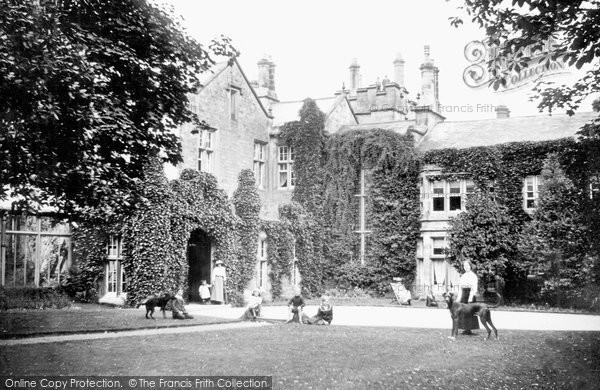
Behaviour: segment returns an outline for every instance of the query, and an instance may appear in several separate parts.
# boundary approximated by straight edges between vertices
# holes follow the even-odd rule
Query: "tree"
[[[508,262],[515,250],[515,238],[511,228],[512,224],[507,207],[498,203],[485,192],[479,191],[469,196],[466,203],[466,211],[450,220],[448,259],[458,269],[463,261],[468,260],[474,265],[479,278],[489,281],[496,276],[504,277]]]
[[[591,259],[587,258],[588,246],[585,223],[579,208],[578,191],[571,181],[565,174],[558,159],[557,154],[553,153],[546,158],[542,171],[543,182],[540,191],[539,201],[531,221],[525,226],[520,240],[519,249],[529,261],[530,265],[543,274],[544,284],[542,288],[542,293],[560,305],[562,296],[576,300],[580,298],[590,276]]]
[[[35,203],[51,205],[66,213],[73,213],[85,208],[101,209],[108,214],[132,208],[143,196],[136,189],[144,176],[143,168],[149,157],[157,156],[164,162],[181,162],[181,147],[174,129],[184,122],[195,121],[200,127],[204,124],[190,111],[186,95],[195,91],[198,86],[197,76],[208,69],[214,62],[210,55],[236,55],[227,38],[212,41],[208,49],[190,38],[169,11],[143,0],[108,1],[104,0],[63,0],[38,2],[14,0],[0,0],[0,170],[0,198],[21,196],[26,204]]]
[[[587,64],[592,64],[590,68],[581,79],[571,86],[563,85],[550,87],[548,83],[540,83],[536,88],[538,93],[535,97],[540,99],[538,107],[540,111],[547,110],[551,112],[556,108],[564,109],[571,116],[585,97],[600,92],[600,63],[596,60],[600,51],[600,30],[598,26],[600,19],[600,9],[598,0],[513,0],[509,2],[502,0],[464,0],[464,5],[458,9],[464,9],[472,21],[484,29],[486,33],[485,43],[490,47],[498,47],[500,56],[508,59],[504,67],[500,66],[500,58],[493,59],[487,64],[492,78],[491,83],[496,89],[504,83],[504,77],[512,72],[518,72],[528,66],[528,53],[522,49],[530,45],[535,50],[541,49],[545,41],[552,38],[554,45],[554,53],[542,60],[545,66],[549,66],[551,59],[560,58],[570,66],[575,65],[578,69]],[[462,17],[451,17],[451,25],[458,26],[463,23]]]

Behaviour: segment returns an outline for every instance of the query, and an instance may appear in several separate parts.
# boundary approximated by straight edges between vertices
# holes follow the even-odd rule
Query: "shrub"
[[[45,309],[54,308],[58,309],[71,306],[72,303],[68,296],[61,291],[55,288],[17,287],[19,288],[0,288],[0,309],[4,310],[11,309]]]

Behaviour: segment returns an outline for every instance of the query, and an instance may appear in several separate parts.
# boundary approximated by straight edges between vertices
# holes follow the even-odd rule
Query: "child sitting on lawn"
[[[314,325],[328,325],[331,323],[333,316],[333,308],[330,302],[328,296],[323,295],[321,298],[321,303],[315,316],[309,318],[306,314],[303,322],[307,324]]]
[[[301,295],[301,290],[299,287],[295,287],[294,292],[295,292],[295,296],[291,298],[288,304],[288,319],[286,323],[297,322],[301,323],[302,315],[302,311],[305,305],[305,303]]]
[[[183,290],[179,289],[174,299],[172,299],[168,304],[166,308],[172,310],[172,315],[173,319],[192,319],[193,317],[188,314],[184,306],[183,296],[182,298]]]
[[[261,314],[262,302],[262,298],[259,290],[255,289],[250,297],[247,305],[244,314],[241,319],[244,320],[256,321],[256,320]]]

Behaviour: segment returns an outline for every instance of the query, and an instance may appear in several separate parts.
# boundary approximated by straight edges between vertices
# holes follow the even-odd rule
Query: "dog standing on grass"
[[[171,300],[176,299],[176,297],[170,294],[164,294],[159,296],[151,296],[146,299],[138,304],[138,309],[141,305],[145,305],[146,309],[146,319],[154,319],[153,315],[155,307],[159,307],[163,314],[163,318],[166,318],[166,314],[165,310],[167,305]]]
[[[458,334],[458,326],[460,318],[475,315],[477,315],[486,329],[488,334],[486,340],[490,338],[491,334],[490,325],[495,334],[495,338],[498,339],[498,334],[497,330],[493,324],[491,318],[491,312],[489,307],[483,303],[470,303],[466,304],[458,302],[454,293],[450,292],[445,292],[443,296],[446,302],[452,318],[452,332],[450,338],[454,339]]]

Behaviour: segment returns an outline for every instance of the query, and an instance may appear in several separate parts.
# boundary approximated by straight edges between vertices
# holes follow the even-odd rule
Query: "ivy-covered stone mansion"
[[[189,98],[192,110],[211,127],[194,133],[192,123],[179,128],[184,162],[176,167],[164,167],[168,178],[176,178],[185,168],[210,173],[228,196],[232,198],[241,170],[252,169],[261,201],[260,218],[266,221],[279,220],[279,206],[291,202],[296,180],[294,164],[297,152],[279,136],[283,124],[298,120],[303,101],[279,101],[276,90],[276,65],[270,58],[258,60],[258,80],[249,80],[237,60],[220,63],[203,75],[199,92]],[[419,76],[415,69],[405,73],[404,61],[400,55],[390,61],[390,73],[395,77],[368,84],[362,84],[359,63],[355,60],[349,65],[349,80],[342,89],[327,97],[313,99],[325,116],[324,132],[331,134],[381,129],[404,135],[413,135],[415,150],[420,153],[450,148],[461,149],[510,143],[548,141],[574,137],[579,129],[599,114],[591,112],[566,115],[511,117],[508,106],[496,106],[496,119],[448,122],[442,114],[437,69],[426,46]],[[67,270],[77,261],[72,250],[71,223],[54,223],[51,210],[42,210],[36,215],[5,215],[2,221],[1,286],[52,286],[60,283]],[[459,273],[444,259],[449,220],[465,210],[466,196],[475,190],[475,181],[459,172],[452,176],[442,176],[442,167],[434,164],[422,164],[416,193],[420,193],[420,231],[414,257],[415,269],[413,289],[420,291],[430,286],[441,291],[457,284]],[[127,276],[122,266],[124,237],[112,234],[106,242],[103,274],[97,283],[100,302],[120,303],[127,292]],[[196,289],[202,279],[209,281],[216,257],[212,237],[200,228],[190,234],[186,250],[189,267],[187,278],[191,290]],[[267,249],[268,233],[261,230],[256,238],[258,245],[255,267],[247,289],[259,288],[268,297],[271,291],[270,266]],[[369,249],[370,221],[363,202],[357,202],[357,218],[355,222],[356,252],[350,261],[367,262]],[[540,179],[539,173],[522,177],[521,200],[523,210],[528,213],[535,209]],[[290,276],[282,282],[283,296],[294,285],[302,283],[302,273],[292,258]],[[421,77],[421,89],[411,100],[405,85],[405,77]],[[370,188],[363,175],[356,187],[356,197],[363,199],[370,197]],[[599,189],[594,183],[591,193]]]

